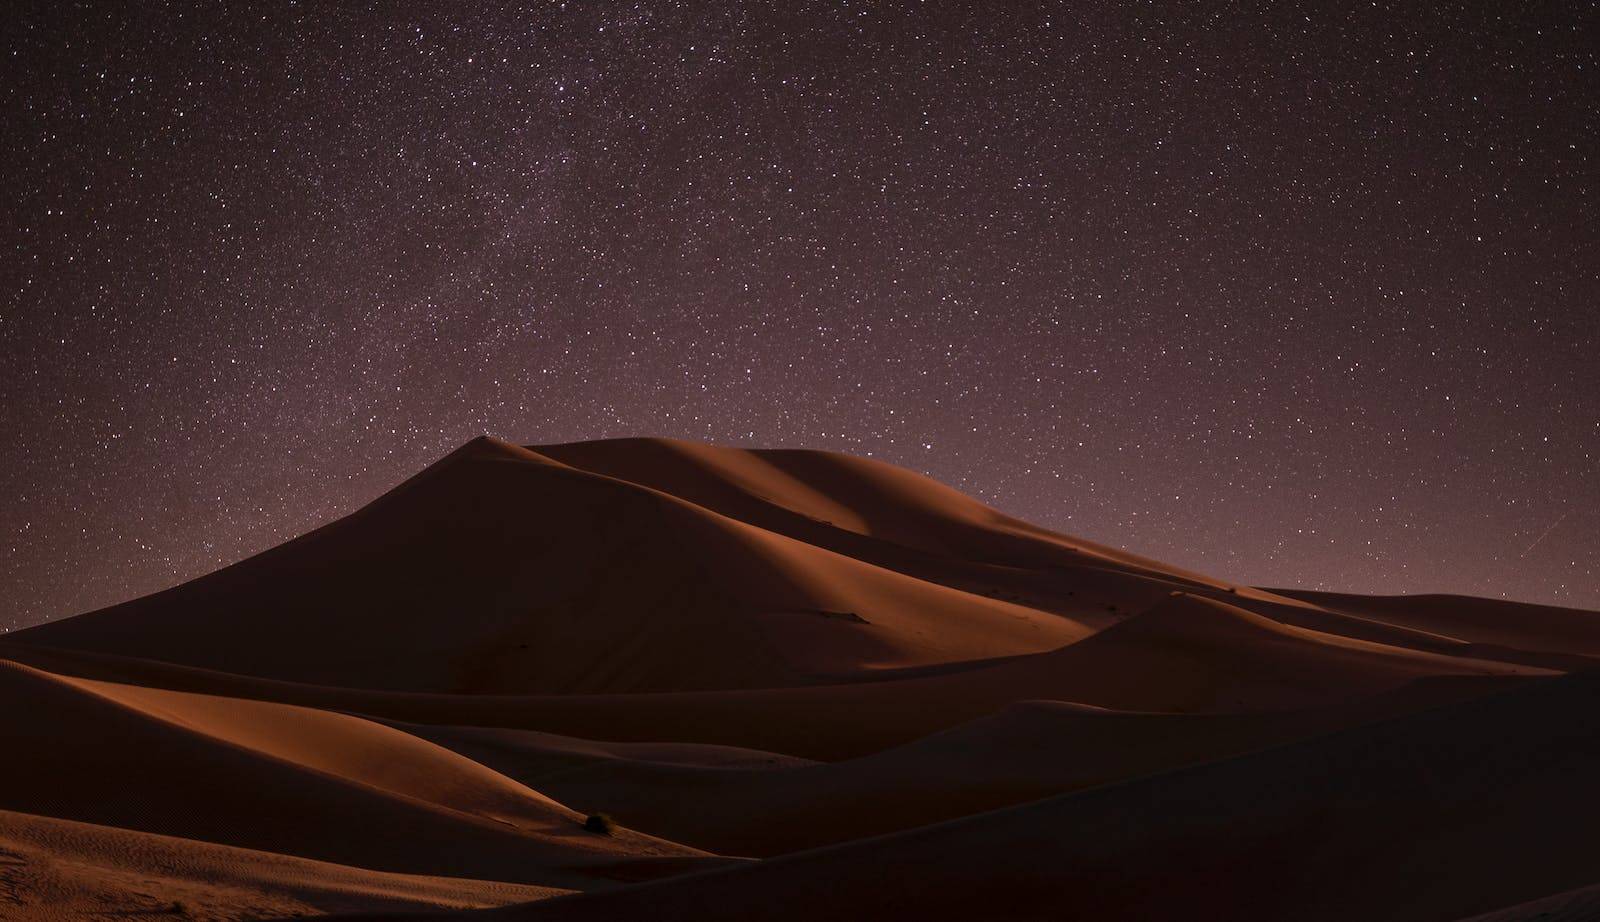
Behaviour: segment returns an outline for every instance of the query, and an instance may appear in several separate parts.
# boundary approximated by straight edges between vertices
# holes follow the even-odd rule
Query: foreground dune
[[[0,917],[12,922],[70,922],[87,919],[132,921],[167,918],[262,918],[378,910],[417,911],[425,909],[468,908],[536,900],[562,894],[562,890],[463,878],[393,874],[190,840],[0,810]]]
[[[1594,822],[1600,615],[1460,597],[1381,598],[1248,588],[1035,527],[891,465],[817,452],[728,449],[660,439],[526,447],[479,438],[343,520],[182,587],[0,639],[1,742],[0,824],[0,918],[260,918],[331,912],[397,913],[507,906],[487,919],[1158,918],[1438,920],[1589,905],[1579,889],[1600,878],[1581,833]]]
[[[787,856],[739,868],[459,917],[516,920],[800,920],[847,913],[857,918],[892,919],[1367,919],[1449,920],[1581,885],[1595,877],[1596,859],[1588,844],[1600,807],[1589,788],[1600,765],[1600,676],[1563,678],[1314,740],[903,833]]]
[[[702,858],[693,850],[629,832],[599,837],[581,830],[581,815],[466,758],[371,721],[331,712],[70,679],[0,660],[0,695],[27,705],[0,710],[0,733],[23,758],[0,759],[0,808],[395,872],[484,878],[566,888],[589,886],[610,876],[610,866],[653,859]]]
[[[699,756],[696,747],[597,750],[586,741],[525,731],[401,725],[408,733],[435,741],[568,802],[606,810],[629,825],[675,841],[726,854],[763,857],[878,835],[1237,754],[1507,688],[1498,678],[1451,677],[1418,682],[1389,693],[1326,708],[1253,714],[1187,715],[1117,711],[1062,702],[1036,701],[1014,704],[999,713],[882,752],[835,763],[811,763],[749,750],[716,750]]]

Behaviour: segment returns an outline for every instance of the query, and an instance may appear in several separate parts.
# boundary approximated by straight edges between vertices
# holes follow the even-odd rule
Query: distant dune
[[[821,452],[749,450],[645,439],[528,447],[476,439],[353,514],[279,547],[163,593],[8,635],[0,644],[0,738],[10,756],[0,760],[0,919],[261,919],[325,913],[446,913],[503,905],[484,919],[1349,919],[1582,918],[1600,867],[1587,843],[1600,814],[1591,781],[1600,767],[1600,614],[1453,596],[1369,597],[1246,587],[1035,527],[916,474],[883,463]]]

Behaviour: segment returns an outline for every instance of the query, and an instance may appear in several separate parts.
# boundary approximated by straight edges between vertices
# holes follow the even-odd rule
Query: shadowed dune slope
[[[1462,677],[1419,680],[1391,692],[1327,708],[1254,714],[1190,715],[1126,712],[1053,701],[1023,702],[992,715],[893,749],[838,763],[808,763],[757,751],[655,744],[603,744],[527,731],[399,724],[407,733],[436,742],[574,806],[605,811],[630,826],[668,839],[723,854],[763,857],[893,832],[1244,752],[1505,689],[1500,677]]]
[[[438,692],[557,693],[783,686],[863,674],[877,669],[942,663],[1045,650],[1084,636],[1090,628],[1072,619],[903,575],[749,525],[654,490],[572,468],[515,446],[480,438],[347,518],[209,576],[131,603],[19,632],[27,642],[129,655],[263,677],[330,685]]]
[[[772,922],[840,916],[906,920],[1227,918],[1241,920],[1400,920],[1442,922],[1582,885],[1596,878],[1600,862],[1589,844],[1600,806],[1590,789],[1600,760],[1600,676],[1585,674],[1548,679],[1510,692],[1338,733],[1315,740],[874,839],[772,859],[759,864],[603,893],[450,917],[556,922],[642,918],[663,921],[720,919]]]

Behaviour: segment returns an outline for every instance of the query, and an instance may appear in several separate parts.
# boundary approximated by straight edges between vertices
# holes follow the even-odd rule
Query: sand
[[[1297,743],[896,834],[808,851],[728,870],[487,912],[482,920],[793,920],[839,915],[877,919],[1237,919],[1244,920],[1453,919],[1587,883],[1596,872],[1591,833],[1600,815],[1591,780],[1600,768],[1600,676],[1572,676]]]
[[[15,704],[1,715],[0,918],[267,918],[326,913],[388,914],[504,906],[493,919],[1071,918],[1458,919],[1482,913],[1578,912],[1600,871],[1582,837],[1595,821],[1600,614],[1451,596],[1371,597],[1245,587],[1020,522],[924,477],[879,462],[813,451],[734,449],[652,438],[527,447],[478,438],[343,520],[181,587],[0,639],[0,687]],[[583,828],[600,811],[614,819],[605,833]]]
[[[537,900],[564,894],[564,890],[455,877],[433,877],[387,873],[260,851],[0,810],[0,917],[12,922],[69,922],[86,919],[146,922],[150,919],[291,917],[369,910],[418,911],[428,909],[468,908]]]

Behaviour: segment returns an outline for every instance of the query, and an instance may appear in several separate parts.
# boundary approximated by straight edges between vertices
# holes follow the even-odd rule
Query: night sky
[[[866,454],[918,469],[1037,523],[1243,582],[1371,592],[1452,591],[1600,608],[1600,116],[1600,8],[1592,3],[1352,3],[814,4],[553,3],[512,10],[422,4],[7,4],[2,18],[4,262],[0,278],[0,625],[19,626],[112,603],[198,575],[342,515],[480,432],[527,443],[652,434],[743,445],[812,447]]]

